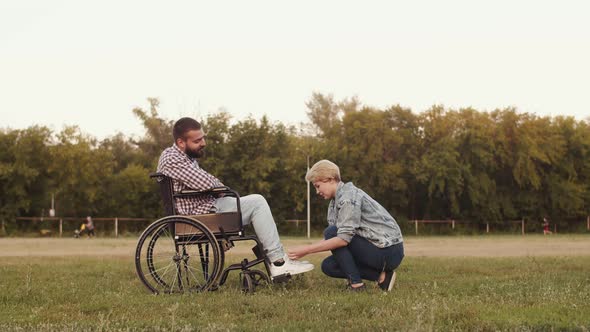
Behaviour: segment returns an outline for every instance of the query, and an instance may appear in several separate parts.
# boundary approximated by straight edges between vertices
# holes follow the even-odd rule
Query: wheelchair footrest
[[[283,274],[275,276],[271,276],[271,280],[275,283],[283,283],[289,281],[292,277],[290,273],[285,273],[287,274]]]

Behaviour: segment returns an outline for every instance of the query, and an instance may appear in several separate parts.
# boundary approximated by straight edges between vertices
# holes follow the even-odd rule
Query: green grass
[[[354,331],[401,330],[405,331],[454,330],[484,331],[503,330],[545,330],[562,329],[587,331],[590,327],[590,256],[562,257],[476,258],[440,258],[406,257],[399,271],[398,281],[392,293],[383,293],[371,285],[366,293],[345,293],[343,281],[325,277],[319,268],[322,258],[312,256],[310,260],[316,264],[316,270],[286,284],[260,288],[252,295],[242,294],[239,289],[237,273],[232,273],[226,285],[217,292],[182,295],[150,295],[136,276],[131,258],[100,258],[92,257],[46,258],[36,257],[0,258],[0,331],[54,330],[67,331],[120,331],[137,330],[176,331],[275,330]]]

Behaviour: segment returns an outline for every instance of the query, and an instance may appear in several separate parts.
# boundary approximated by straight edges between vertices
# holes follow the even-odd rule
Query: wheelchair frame
[[[256,287],[264,283],[268,284],[272,282],[269,263],[262,245],[256,235],[245,235],[242,219],[239,194],[226,186],[203,191],[182,191],[174,194],[172,178],[160,173],[154,173],[149,175],[159,182],[161,196],[167,217],[156,220],[145,229],[139,239],[135,255],[136,273],[144,285],[153,293],[183,293],[187,291],[204,291],[215,290],[226,282],[229,272],[239,270],[242,290],[248,293],[254,292]],[[202,195],[227,196],[236,198],[237,212],[214,213],[190,216],[178,214],[175,204],[177,198],[197,197]],[[257,244],[252,249],[257,259],[249,261],[245,258],[239,263],[230,265],[224,269],[225,252],[231,249],[236,241],[253,241]],[[264,271],[251,268],[261,263],[265,266]]]

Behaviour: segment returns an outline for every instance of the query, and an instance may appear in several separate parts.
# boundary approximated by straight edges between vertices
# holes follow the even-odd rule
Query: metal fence
[[[68,224],[72,229],[71,225],[75,224],[76,226],[77,222],[84,223],[86,218],[76,217],[17,217],[16,220],[19,221],[29,221],[35,223],[42,223],[49,222],[50,224],[57,223],[59,237],[62,237],[64,233],[64,225]],[[115,237],[119,237],[120,233],[120,222],[150,222],[155,219],[143,218],[125,218],[113,217],[111,218],[91,218],[95,223],[95,228],[99,228],[99,225],[104,222],[107,223],[112,223],[113,231]],[[142,229],[145,227],[141,227]]]
[[[524,218],[517,220],[510,220],[499,222],[475,222],[464,220],[408,220],[408,226],[413,227],[415,235],[424,234],[439,234],[462,233],[470,229],[472,233],[511,233],[518,232],[522,234],[541,232],[542,227],[540,222]],[[63,237],[67,233],[76,229],[85,222],[85,218],[79,217],[19,217],[15,219],[21,222],[29,222],[28,226],[22,224],[21,233],[37,232],[50,228],[48,234],[41,235],[52,235],[55,230],[59,237]],[[106,234],[117,237],[121,236],[121,230],[134,234],[143,231],[147,225],[155,219],[143,218],[109,217],[111,218],[93,218],[97,233]],[[572,220],[551,223],[551,232],[556,233],[569,233],[590,232],[590,216],[583,220]],[[300,235],[299,224],[307,220],[286,220],[285,226],[294,225],[293,229],[283,227],[284,232]],[[427,225],[434,225],[428,228]],[[407,231],[407,227],[402,227]]]
[[[476,227],[481,229],[485,229],[485,233],[489,233],[495,230],[500,230],[513,229],[516,225],[522,235],[540,230],[542,230],[540,222],[529,220],[523,218],[518,220],[510,220],[499,222],[475,222],[463,220],[454,220],[450,219],[444,220],[409,220],[408,222],[414,225],[414,230],[416,235],[419,235],[421,228],[424,232],[424,226],[418,226],[421,225],[433,224],[440,225],[450,225],[449,231],[453,231],[460,225],[471,227]],[[582,220],[555,222],[551,224],[551,229],[553,233],[557,233],[561,231],[566,232],[572,232],[573,229],[578,228],[585,228],[586,231],[590,231],[590,215],[584,220]]]

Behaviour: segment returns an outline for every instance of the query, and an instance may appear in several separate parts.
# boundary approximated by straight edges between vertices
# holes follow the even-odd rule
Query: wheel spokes
[[[156,293],[172,293],[193,290],[204,290],[214,282],[219,273],[220,257],[220,252],[215,239],[207,230],[202,230],[203,226],[190,221],[177,221],[162,222],[158,225],[155,225],[142,234],[136,256],[136,266],[138,274],[146,286]],[[174,234],[179,228],[184,230],[189,229],[190,233]]]

